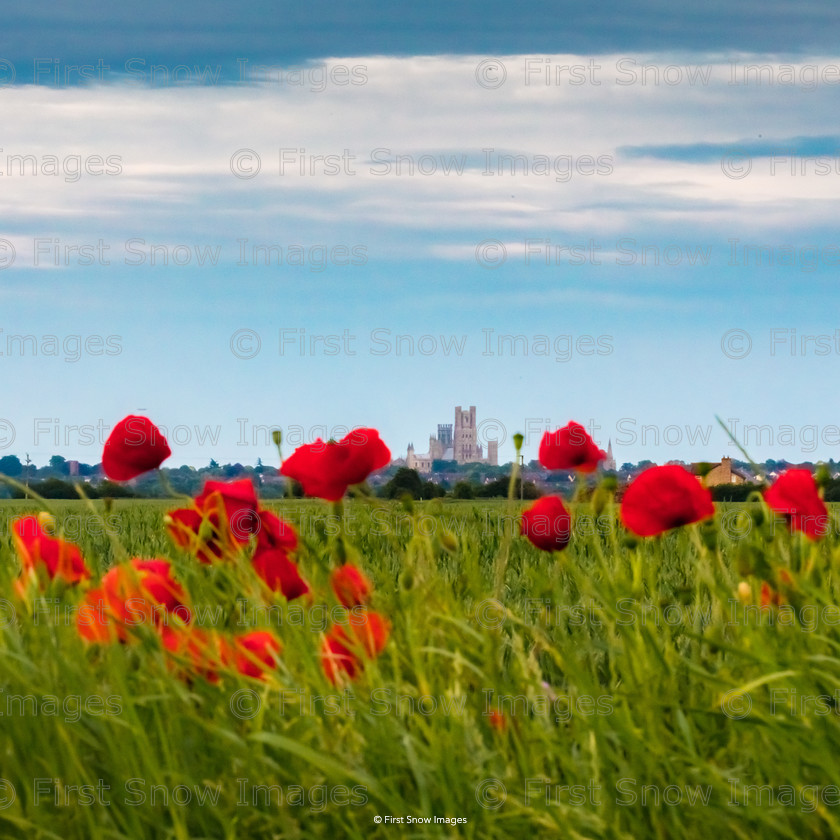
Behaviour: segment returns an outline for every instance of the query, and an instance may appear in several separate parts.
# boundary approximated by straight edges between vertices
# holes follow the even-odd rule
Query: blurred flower
[[[354,679],[363,669],[365,659],[371,660],[380,655],[386,646],[390,633],[390,622],[377,613],[365,610],[361,612],[352,612],[349,625],[334,625],[327,634],[321,649],[321,662],[325,675],[331,683],[336,684],[345,678]]]
[[[600,461],[606,459],[606,453],[597,446],[581,424],[571,421],[566,426],[552,433],[546,432],[541,441],[538,454],[539,462],[549,470],[566,469],[574,469],[583,473],[589,473],[596,470]]]
[[[165,650],[186,662],[185,669],[181,672],[183,677],[188,679],[193,675],[201,676],[209,682],[215,684],[220,681],[219,672],[233,657],[229,641],[219,633],[194,627],[167,626],[162,627],[161,638]]]
[[[332,572],[331,579],[332,588],[339,602],[349,609],[366,604],[372,591],[372,584],[365,574],[353,564],[346,564]]]
[[[231,482],[207,481],[202,491],[194,500],[195,507],[178,509],[168,513],[164,520],[166,527],[175,543],[193,554],[203,563],[209,563],[248,543],[252,535],[259,534],[268,529],[258,511],[258,502],[252,482],[247,478]]]
[[[769,507],[777,513],[785,515],[792,531],[799,531],[814,540],[824,536],[828,530],[829,520],[827,507],[819,495],[816,483],[810,472],[804,469],[791,469],[782,474],[765,493],[764,497]]]
[[[778,574],[778,589],[771,586],[768,581],[763,581],[760,592],[760,604],[762,608],[768,609],[774,606],[780,606],[785,602],[783,598],[783,593],[788,593],[793,588],[794,582],[792,577],[787,569],[781,569]]]
[[[503,714],[497,710],[492,710],[488,716],[488,721],[491,727],[500,732],[506,731],[507,726],[507,720]]]
[[[128,563],[113,567],[104,575],[100,586],[88,592],[77,613],[77,628],[81,636],[90,642],[129,641],[128,628],[151,624],[159,628],[168,625],[168,615],[176,616],[181,622],[190,623],[191,614],[183,587],[174,579],[169,561],[161,559],[145,560],[135,558]]]
[[[680,526],[700,521],[714,515],[714,506],[710,491],[702,486],[698,478],[679,465],[652,466],[639,475],[629,486],[624,494],[621,505],[621,518],[626,527],[640,536],[652,536]]]
[[[270,511],[260,511],[258,515],[259,519],[259,529],[257,533],[257,543],[252,562],[255,572],[273,592],[281,591],[287,600],[292,600],[310,592],[310,587],[300,574],[298,567],[288,556],[297,548],[298,538],[294,528]]]
[[[91,577],[78,547],[60,538],[54,537],[44,531],[38,517],[29,514],[13,521],[12,533],[14,545],[23,565],[24,578],[37,578],[39,571],[45,571],[50,580],[58,578],[70,584],[74,584]]]
[[[282,647],[279,641],[270,631],[252,631],[234,638],[234,665],[241,674],[260,679],[264,677],[266,672],[274,669]]]
[[[530,542],[538,548],[545,551],[559,551],[564,549],[571,540],[571,518],[561,499],[556,496],[547,496],[539,499],[522,513],[520,520],[520,533],[528,538]]]
[[[329,682],[335,685],[342,681],[345,676],[351,680],[355,678],[361,668],[361,664],[358,658],[354,655],[337,639],[332,635],[328,635],[323,642],[320,655],[322,667]]]
[[[769,585],[768,581],[764,581],[761,586],[760,593],[760,606],[764,609],[769,609],[773,606],[780,606],[782,602],[780,593]]]
[[[207,564],[222,557],[223,551],[221,542],[222,536],[219,514],[214,511],[205,516],[196,509],[183,508],[168,512],[164,518],[164,524],[175,544],[192,554],[201,562]]]
[[[375,429],[364,428],[354,430],[337,442],[332,441],[325,443],[319,439],[315,443],[301,445],[282,465],[280,473],[301,483],[305,494],[336,502],[342,498],[348,487],[364,482],[371,473],[389,464],[392,455]]]
[[[108,478],[119,481],[125,481],[159,467],[162,462],[172,454],[165,437],[155,425],[146,417],[135,415],[129,415],[116,424],[104,446],[102,461],[103,471]]]
[[[254,554],[252,563],[255,572],[271,590],[275,592],[280,591],[287,600],[293,600],[309,592],[310,588],[307,582],[300,574],[298,567],[283,550],[258,550]]]
[[[295,529],[289,524],[270,511],[258,511],[259,527],[257,533],[257,549],[280,549],[291,553],[297,548],[298,538]]]

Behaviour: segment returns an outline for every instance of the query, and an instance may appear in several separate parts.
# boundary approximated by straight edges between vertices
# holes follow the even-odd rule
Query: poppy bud
[[[444,550],[453,555],[458,549],[458,541],[456,537],[449,532],[444,530],[440,535],[440,543]]]
[[[42,530],[52,535],[54,535],[56,531],[56,520],[51,514],[45,511],[42,511],[37,514],[37,518]]]

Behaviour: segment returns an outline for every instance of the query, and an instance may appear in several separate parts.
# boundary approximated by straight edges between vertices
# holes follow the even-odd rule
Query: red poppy
[[[286,599],[291,601],[308,593],[310,588],[307,582],[300,574],[298,567],[288,556],[284,550],[256,550],[252,562],[255,572],[272,591],[276,592],[280,591]]]
[[[260,679],[270,670],[274,669],[278,657],[281,651],[281,644],[273,634],[267,631],[254,631],[234,637],[234,664],[237,670],[244,675]]]
[[[571,518],[561,499],[556,496],[547,496],[539,499],[521,514],[520,527],[521,534],[527,537],[534,546],[545,551],[559,551],[564,549],[571,540]]]
[[[108,610],[104,592],[102,588],[95,588],[88,591],[79,606],[76,616],[77,629],[80,636],[88,642],[107,643],[121,637],[125,639],[125,633],[121,634],[115,623],[111,618]]]
[[[150,560],[134,559],[129,563],[114,567],[103,576],[101,586],[88,592],[77,613],[77,628],[81,636],[89,641],[104,642],[117,640],[125,642],[131,638],[127,628],[148,624],[161,628],[168,626],[170,614],[189,624],[191,615],[183,588],[173,577],[170,562],[159,559]]]
[[[164,518],[165,526],[175,544],[192,554],[201,562],[207,564],[222,557],[223,552],[220,540],[220,522],[218,513],[213,512],[206,518],[198,511],[191,508],[183,508],[168,512]]]
[[[342,498],[349,486],[362,483],[374,471],[390,464],[391,454],[375,429],[363,428],[352,431],[338,442],[332,441],[325,443],[319,439],[314,443],[298,447],[292,455],[284,461],[280,471],[282,475],[299,481],[307,495],[314,496],[330,501],[337,501]]]
[[[260,520],[258,514],[258,501],[251,479],[246,478],[229,482],[206,480],[203,490],[195,499],[196,509],[206,513],[215,510],[225,514],[223,518],[231,538],[240,545],[247,544],[251,536],[260,530]]]
[[[804,469],[791,469],[782,474],[764,494],[765,500],[772,510],[786,516],[791,530],[803,532],[811,539],[818,539],[826,534],[829,524],[829,519],[827,507],[819,495],[816,483],[811,473]]]
[[[37,516],[27,515],[14,520],[12,528],[14,545],[22,562],[25,576],[37,576],[39,568],[45,570],[50,580],[59,578],[68,583],[75,584],[90,577],[90,573],[77,546],[52,536],[44,531]]]
[[[207,481],[202,491],[195,499],[195,507],[178,509],[167,513],[165,524],[174,542],[196,556],[200,562],[209,563],[229,552],[235,552],[239,546],[247,544],[251,535],[269,530],[258,510],[258,502],[253,485],[248,478],[231,482]]]
[[[162,630],[161,637],[164,649],[186,663],[180,675],[189,681],[193,673],[216,685],[220,681],[219,670],[225,667],[233,657],[230,644],[226,638],[219,633],[194,627],[165,626]]]
[[[505,731],[507,727],[507,720],[503,713],[496,710],[490,712],[488,717],[490,725],[499,732]]]
[[[760,590],[760,604],[763,609],[769,609],[774,606],[780,606],[784,603],[782,593],[778,590],[772,587],[767,581],[763,581]],[[782,569],[779,574],[780,587],[784,590],[791,588],[793,584],[793,580],[790,574],[786,569]]]
[[[146,416],[130,415],[116,424],[105,444],[102,459],[103,471],[108,478],[119,481],[125,481],[159,467],[162,462],[172,454],[166,439],[158,428]]]
[[[340,642],[331,636],[327,636],[323,642],[320,655],[322,668],[329,682],[336,685],[346,677],[352,680],[356,677],[361,668],[361,661]]]
[[[162,613],[172,614],[187,623],[191,620],[191,614],[186,602],[186,594],[180,583],[173,577],[171,565],[167,560],[159,559],[146,560],[135,558],[128,564],[112,568],[102,579],[102,585],[113,610],[123,614],[126,623],[140,623],[150,620],[159,624],[162,620]]]
[[[331,579],[332,588],[339,602],[348,609],[366,604],[372,591],[372,584],[365,574],[353,564],[346,564],[332,572]]]
[[[704,488],[697,477],[679,465],[652,466],[640,474],[629,486],[624,494],[621,505],[621,518],[626,527],[640,536],[650,536],[659,534],[668,530],[705,519],[714,515],[714,505],[709,490]]]
[[[327,635],[321,649],[321,661],[326,677],[331,683],[335,684],[345,678],[354,679],[363,668],[365,659],[371,660],[381,654],[385,647],[390,633],[390,622],[377,613],[365,611],[350,613],[348,625],[334,625]]]
[[[297,548],[298,538],[294,528],[289,524],[270,511],[259,511],[259,528],[257,534],[257,549],[263,549],[280,550],[292,552]]]
[[[565,426],[552,433],[546,432],[541,441],[538,454],[539,462],[548,469],[573,469],[583,473],[589,473],[596,470],[600,461],[606,459],[606,453],[597,446],[581,424],[571,421]]]
[[[293,527],[270,511],[259,511],[259,528],[257,534],[257,542],[252,561],[253,567],[257,574],[273,592],[281,591],[287,600],[292,600],[310,592],[310,587],[300,574],[297,566],[288,555],[296,549],[298,542],[297,535]]]

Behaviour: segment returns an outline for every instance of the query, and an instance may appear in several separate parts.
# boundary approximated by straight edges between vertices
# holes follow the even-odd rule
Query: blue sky
[[[755,458],[840,459],[840,423],[830,389],[840,360],[838,191],[840,140],[836,119],[840,82],[836,11],[828,4],[713,4],[687,12],[665,4],[533,5],[513,16],[507,4],[429,4],[409,10],[365,2],[343,12],[323,3],[303,7],[151,4],[140,10],[49,3],[16,14],[0,41],[0,96],[5,120],[0,162],[0,360],[6,396],[0,411],[0,453],[99,461],[102,431],[128,413],[142,411],[172,432],[173,463],[274,460],[265,429],[276,424],[294,443],[364,424],[378,427],[396,456],[413,440],[420,452],[439,422],[451,422],[454,405],[477,405],[483,440],[499,437],[503,460],[512,457],[511,434],[526,431],[526,457],[535,457],[540,433],[574,419],[591,426],[601,445],[612,439],[617,461],[714,460],[736,452],[713,418],[728,420]]]

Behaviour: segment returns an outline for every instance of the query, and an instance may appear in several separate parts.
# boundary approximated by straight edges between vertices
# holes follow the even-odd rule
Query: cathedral
[[[488,441],[486,457],[481,445],[477,441],[476,407],[471,405],[468,411],[459,406],[455,408],[454,424],[439,424],[437,436],[430,436],[428,453],[416,455],[413,444],[409,444],[405,464],[408,468],[416,470],[420,473],[431,473],[434,460],[454,461],[458,464],[481,463],[494,466],[498,466],[498,441],[494,440]]]

